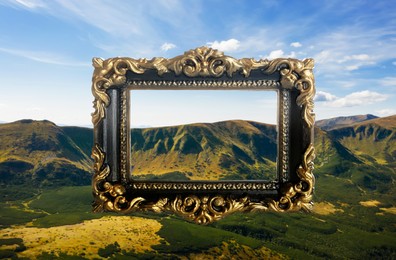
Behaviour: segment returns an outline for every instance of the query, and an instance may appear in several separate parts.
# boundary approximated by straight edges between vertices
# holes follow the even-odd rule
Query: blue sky
[[[93,70],[91,63],[92,57],[108,58],[118,56],[153,58],[159,56],[170,58],[189,50],[204,45],[219,49],[236,58],[251,57],[258,59],[264,58],[291,57],[301,59],[310,57],[315,59],[315,73],[317,92],[315,110],[318,119],[340,116],[371,113],[380,116],[396,114],[396,4],[390,0],[378,1],[258,1],[225,0],[201,1],[197,0],[145,1],[104,1],[64,0],[42,1],[18,0],[14,1],[0,0],[0,73],[1,77],[0,120],[8,122],[26,118],[50,120],[58,124],[75,125],[90,125],[92,109],[91,79]],[[273,108],[274,95],[261,92],[193,92],[140,91],[132,94],[134,103],[132,120],[134,125],[148,125],[175,124],[193,121],[212,121],[238,118],[269,122],[275,119],[276,113]]]

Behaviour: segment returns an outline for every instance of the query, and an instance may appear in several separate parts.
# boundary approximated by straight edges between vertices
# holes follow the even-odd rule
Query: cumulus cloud
[[[334,107],[347,107],[371,104],[383,101],[387,99],[388,95],[378,93],[373,91],[365,90],[364,91],[356,92],[350,94],[345,96],[345,97],[334,99],[336,100],[332,101],[328,104]]]
[[[230,40],[220,41],[209,42],[206,44],[210,46],[209,47],[222,51],[226,52],[235,51],[239,49],[240,45],[240,41],[239,41],[235,39],[228,39]]]
[[[330,93],[322,91],[318,91],[316,94],[315,99],[316,102],[324,102],[326,106],[335,107],[350,107],[364,105],[371,104],[384,101],[388,98],[388,95],[379,93],[374,91],[364,90],[365,91],[354,92],[343,97],[338,97]]]
[[[166,51],[167,51],[176,47],[176,45],[172,43],[164,43],[163,45],[162,43],[161,50]]]
[[[284,54],[283,50],[280,49],[278,50],[271,51],[268,57],[270,59],[274,59],[282,57]]]
[[[303,46],[302,45],[300,42],[293,42],[289,45],[292,47],[298,48]]]
[[[316,102],[331,101],[334,101],[337,97],[334,95],[333,95],[330,93],[322,91],[318,91],[316,94],[315,99]]]
[[[372,61],[374,60],[367,54],[357,54],[355,55],[350,55],[342,56],[344,57],[337,62],[340,63],[346,63],[345,69],[348,71],[351,71],[358,70],[361,66],[372,65],[376,63]]]
[[[388,116],[396,114],[396,110],[394,109],[380,109],[382,110],[378,110],[376,111],[379,116]]]

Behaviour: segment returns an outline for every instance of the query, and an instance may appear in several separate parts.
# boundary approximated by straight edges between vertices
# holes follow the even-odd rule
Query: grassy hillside
[[[132,161],[133,169],[132,174],[138,178],[141,177],[145,179],[156,178],[163,178],[200,180],[207,179],[211,180],[240,179],[273,179],[276,171],[277,134],[275,126],[254,122],[236,120],[207,124],[195,124],[169,127],[142,129],[132,129]]]
[[[106,258],[115,259],[239,259],[346,259],[396,259],[396,239],[395,154],[395,117],[387,117],[363,122],[329,131],[315,129],[315,145],[317,156],[315,168],[316,185],[314,195],[314,212],[309,214],[298,213],[282,214],[267,212],[246,213],[234,214],[208,226],[199,226],[167,213],[137,212],[127,216],[110,213],[97,214],[91,213],[91,186],[70,186],[70,166],[83,168],[90,142],[92,130],[81,128],[59,128],[49,122],[28,121],[5,124],[9,129],[0,129],[1,139],[1,157],[0,171],[3,178],[23,171],[23,176],[31,176],[30,181],[39,176],[37,164],[45,162],[43,155],[54,154],[51,159],[61,166],[48,171],[46,177],[53,175],[49,181],[65,186],[55,188],[30,182],[2,181],[0,192],[0,258],[42,258],[46,259],[58,257],[80,259]],[[235,162],[229,164],[231,169],[236,165],[250,167],[249,160],[256,154],[271,158],[266,141],[277,138],[273,127],[253,122],[232,121],[213,124],[197,124],[179,127],[148,129],[132,133],[135,148],[150,159],[155,155],[166,161],[162,156],[176,154],[186,162],[200,162],[201,166],[206,160],[200,160],[200,154],[207,154],[212,163],[206,162],[206,168],[213,169],[228,166],[214,163],[215,151],[228,155]],[[175,172],[173,178],[186,177],[185,172]]]
[[[62,131],[82,150],[85,155],[91,155],[91,153],[93,145],[93,129],[91,128],[76,127],[72,126],[69,126],[65,127],[61,127]]]
[[[331,136],[353,152],[357,156],[366,164],[373,165],[391,165],[395,166],[396,156],[396,116],[389,116],[391,117],[380,118],[367,121],[350,126],[330,131]]]
[[[51,122],[45,121],[22,120],[13,123],[1,124],[0,127],[0,183],[13,184],[33,183],[36,185],[64,185],[65,183],[73,185],[78,184],[87,184],[90,182],[91,160],[84,150],[81,149],[62,129]]]
[[[339,141],[332,138],[327,132],[322,130],[318,128],[315,128],[314,142],[316,155],[315,164],[316,168],[319,168],[321,172],[327,173],[331,173],[332,175],[344,177],[350,177],[348,174],[348,169],[352,168],[356,165],[360,164],[361,162],[349,149],[342,145]]]

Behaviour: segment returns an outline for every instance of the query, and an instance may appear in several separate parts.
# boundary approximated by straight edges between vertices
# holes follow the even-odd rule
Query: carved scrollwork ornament
[[[199,224],[209,224],[226,216],[231,213],[239,211],[249,212],[260,211],[272,211],[279,212],[305,210],[310,211],[312,207],[312,197],[314,182],[313,170],[314,148],[311,143],[304,154],[303,164],[296,171],[301,180],[295,184],[289,183],[283,187],[282,196],[278,201],[270,199],[259,202],[251,202],[248,196],[241,198],[237,200],[226,196],[198,196],[194,195],[186,196],[178,196],[173,200],[166,198],[160,198],[155,204],[145,204],[145,198],[139,197],[132,199],[128,199],[124,196],[126,192],[124,186],[117,184],[113,185],[105,181],[109,171],[108,165],[104,164],[105,155],[99,146],[95,146],[92,153],[94,160],[95,175],[93,179],[93,189],[96,198],[94,212],[109,211],[113,211],[125,213],[137,210],[151,210],[156,212],[171,211]]]
[[[96,212],[109,211],[113,211],[125,213],[129,212],[138,208],[140,203],[145,200],[143,198],[139,197],[129,200],[125,197],[126,191],[125,187],[120,184],[112,184],[106,180],[106,179],[110,173],[110,168],[105,162],[105,154],[99,145],[95,144],[92,151],[92,157],[94,160],[94,174],[93,178],[92,185],[93,194],[95,198],[93,211]]]
[[[208,224],[220,219],[231,213],[239,211],[244,211],[249,202],[247,197],[236,200],[226,196],[201,196],[192,195],[188,196],[177,196],[174,200],[165,199],[161,199],[149,208],[156,212],[170,211],[175,213],[198,224]]]
[[[183,74],[191,78],[199,76],[204,77],[219,77],[226,73],[230,78],[238,71],[247,78],[253,70],[259,69],[264,73],[272,73],[279,70],[281,77],[281,83],[283,88],[297,88],[301,93],[297,99],[297,104],[303,107],[303,118],[310,128],[313,124],[315,119],[313,114],[314,80],[312,71],[313,67],[313,59],[306,59],[302,61],[294,59],[277,59],[270,61],[261,59],[257,61],[253,59],[236,59],[226,55],[222,52],[206,47],[200,47],[186,52],[182,55],[169,59],[158,57],[152,59],[112,58],[104,60],[97,58],[93,59],[94,72],[92,80],[92,92],[94,96],[94,111],[92,114],[92,121],[95,126],[105,117],[105,108],[109,105],[110,99],[106,92],[110,86],[121,85],[126,82],[126,73],[128,70],[138,74],[142,74],[149,69],[156,70],[158,75],[172,72],[176,75]]]

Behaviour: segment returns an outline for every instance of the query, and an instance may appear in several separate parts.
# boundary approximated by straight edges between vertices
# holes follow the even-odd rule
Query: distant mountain
[[[355,123],[361,122],[377,118],[379,117],[369,114],[365,115],[348,116],[344,117],[338,117],[327,119],[316,121],[315,125],[323,130],[327,130],[326,131],[338,128],[340,127],[349,126]]]
[[[29,183],[33,185],[63,185],[70,184],[75,185],[84,184],[90,184],[92,163],[85,145],[92,139],[92,133],[89,138],[85,130],[78,131],[75,129],[73,135],[70,128],[64,130],[49,121],[20,120],[15,122],[0,125],[0,183],[14,184],[21,183]],[[88,139],[83,141],[79,139]]]
[[[199,180],[252,179],[274,179],[276,170],[277,136],[276,126],[256,122],[236,120],[213,123],[201,123],[168,127],[141,129],[132,129],[132,161],[133,169],[132,174],[138,178],[153,179],[162,178]]]

